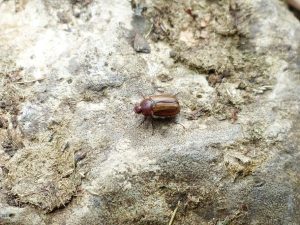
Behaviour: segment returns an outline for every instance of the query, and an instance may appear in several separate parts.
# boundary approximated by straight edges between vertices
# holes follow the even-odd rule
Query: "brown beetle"
[[[134,110],[134,112],[138,114],[143,114],[147,119],[147,117],[154,118],[171,118],[176,116],[180,111],[180,106],[178,101],[175,95],[163,94],[161,95],[156,95],[145,97],[144,98],[140,103],[135,105]]]

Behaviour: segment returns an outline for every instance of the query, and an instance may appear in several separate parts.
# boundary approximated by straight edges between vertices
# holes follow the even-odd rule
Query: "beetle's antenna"
[[[180,94],[180,92],[178,92],[175,94],[173,95],[177,97],[178,94]]]
[[[181,125],[184,129],[185,131],[186,129],[186,127],[182,124],[177,121],[174,121],[175,124]]]
[[[145,99],[145,95],[140,91],[137,92],[144,98],[142,99]]]

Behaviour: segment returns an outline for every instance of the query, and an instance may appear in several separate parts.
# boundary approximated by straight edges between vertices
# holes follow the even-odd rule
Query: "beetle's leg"
[[[185,129],[183,130],[186,130],[185,126],[177,121],[178,120],[174,120],[174,123],[180,125]]]
[[[150,128],[149,127],[150,120],[149,122],[150,119],[152,123],[152,121],[151,117],[146,117],[148,118],[149,118],[149,119],[146,124],[146,129]]]
[[[144,98],[142,99],[145,99],[145,95],[140,91],[137,92]]]
[[[151,118],[151,122],[152,130],[152,135],[154,135],[154,125],[153,118]]]
[[[180,94],[180,92],[178,92],[175,94],[173,95],[177,97],[178,94]]]
[[[138,126],[139,128],[147,119],[147,117],[145,115],[143,119],[141,122]]]

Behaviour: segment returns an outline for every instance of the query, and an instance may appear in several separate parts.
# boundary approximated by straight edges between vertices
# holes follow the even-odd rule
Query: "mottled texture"
[[[300,225],[300,72],[300,23],[283,2],[278,0],[166,1],[138,1],[70,0],[32,0],[0,1],[0,224],[37,225],[43,224],[92,225],[168,224],[173,212],[177,209],[173,224],[195,225],[202,224],[216,225],[234,224],[269,225],[273,224]],[[154,132],[146,126],[139,126],[141,119],[133,113],[134,104],[140,101],[142,92],[145,96],[163,93],[177,94],[182,109],[177,121],[186,128],[169,121],[159,120],[154,122]],[[140,32],[151,49],[150,54],[140,54],[134,50],[134,32]],[[135,20],[134,11],[141,19]]]

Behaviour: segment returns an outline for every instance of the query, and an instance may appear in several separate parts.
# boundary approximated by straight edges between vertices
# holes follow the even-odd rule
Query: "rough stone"
[[[168,224],[175,211],[174,224],[254,224],[277,224],[300,225],[300,116],[300,42],[300,23],[283,2],[278,0],[168,1],[107,1],[101,0],[65,1],[7,1],[0,1],[0,224],[105,224],[109,225],[122,224]],[[181,105],[181,113],[176,120],[181,124],[161,120],[154,121],[154,132],[146,126],[138,126],[142,118],[134,114],[132,106],[144,96],[161,92],[177,94]],[[146,36],[152,48],[149,54],[137,54],[126,33],[136,29]],[[143,21],[133,21],[134,10],[131,6],[142,4]]]

